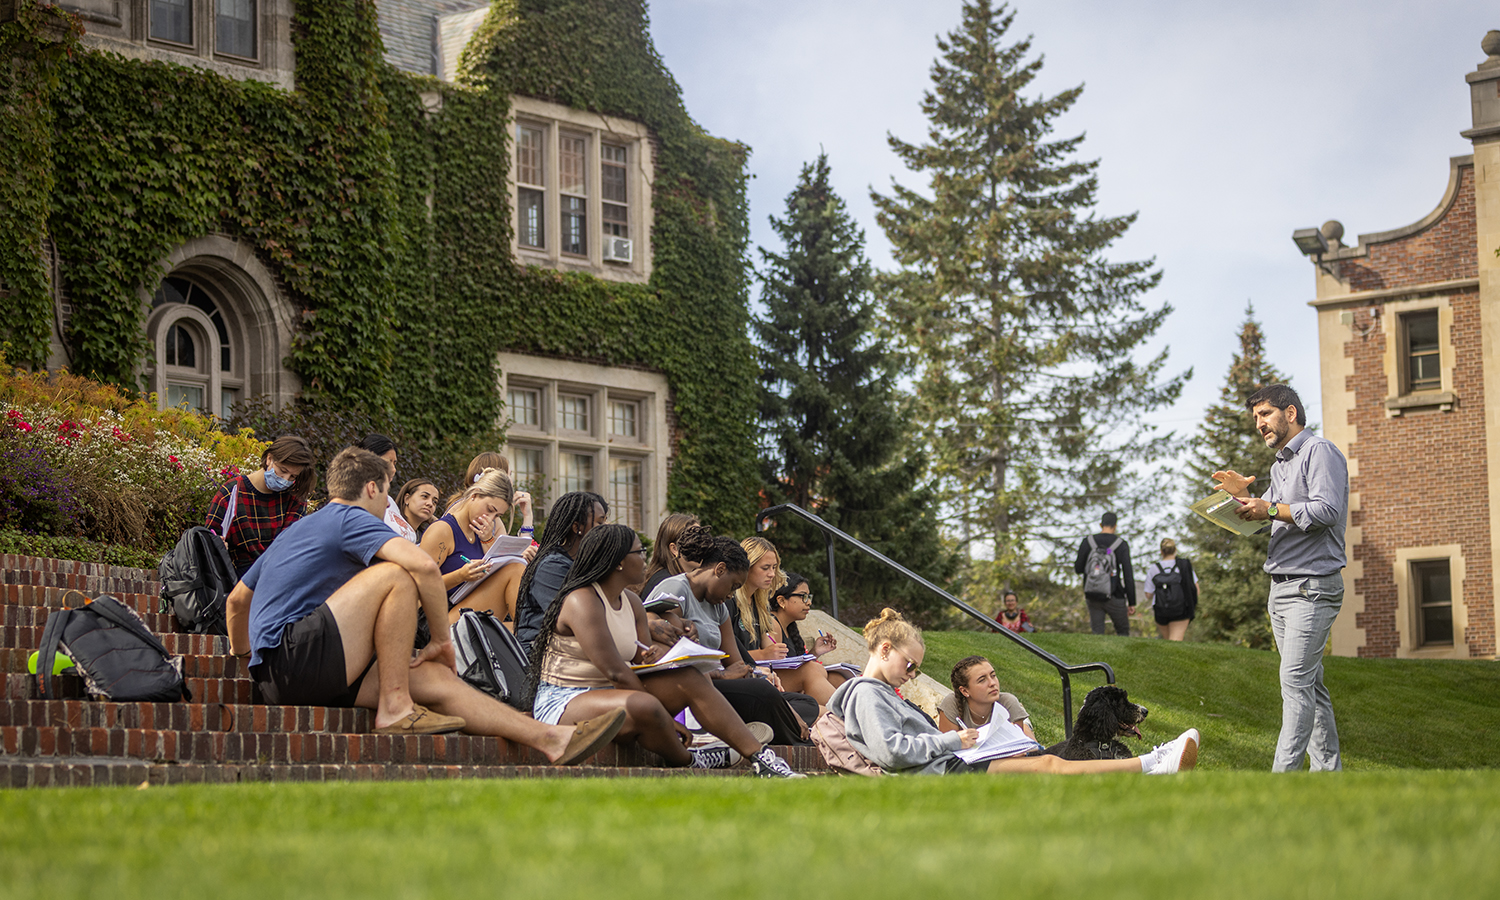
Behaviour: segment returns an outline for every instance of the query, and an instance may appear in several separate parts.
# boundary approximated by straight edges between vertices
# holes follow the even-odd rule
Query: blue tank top
[[[469,541],[452,514],[445,514],[438,520],[447,523],[453,533],[454,549],[440,565],[440,572],[445,575],[466,565],[462,556],[471,561],[482,559],[485,554],[484,547],[479,543]],[[456,590],[462,583],[451,590]]]

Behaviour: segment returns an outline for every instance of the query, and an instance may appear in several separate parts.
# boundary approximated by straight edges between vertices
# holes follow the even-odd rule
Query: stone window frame
[[[1425,659],[1470,659],[1467,641],[1468,620],[1464,589],[1466,565],[1462,544],[1446,544],[1399,548],[1395,551],[1392,564],[1397,603],[1395,620],[1398,636],[1397,657]],[[1420,614],[1412,570],[1413,563],[1443,560],[1448,561],[1451,590],[1453,633],[1453,645],[1422,646],[1418,642],[1420,631]]]
[[[542,422],[538,428],[512,425],[508,413],[502,414],[507,448],[541,451],[543,483],[540,500],[546,508],[562,493],[560,481],[563,454],[572,453],[592,458],[592,490],[610,501],[612,460],[623,459],[641,463],[640,508],[635,522],[627,522],[624,513],[611,502],[610,521],[628,523],[649,534],[665,512],[670,437],[666,406],[670,386],[662,373],[512,353],[500,353],[500,395],[507,398],[512,387],[538,391]],[[589,431],[565,431],[559,428],[557,402],[559,395],[589,397]],[[611,400],[622,400],[637,404],[636,439],[621,438],[610,433],[608,414]]]
[[[250,58],[218,49],[218,0],[189,0],[193,16],[191,44],[151,37],[151,0],[61,0],[60,7],[78,15],[85,27],[83,45],[92,49],[118,53],[128,58],[170,62],[208,70],[230,79],[263,81],[289,91],[295,88],[295,55],[290,30],[296,0],[254,0],[255,55]]]
[[[1452,340],[1454,310],[1449,296],[1386,301],[1381,311],[1387,322],[1385,330],[1386,338],[1383,356],[1383,366],[1387,381],[1386,413],[1390,417],[1398,417],[1409,411],[1431,409],[1447,413],[1459,401],[1454,389],[1454,372],[1456,365],[1456,354]],[[1436,390],[1410,391],[1409,384],[1406,320],[1409,315],[1436,311],[1438,322],[1440,385]]]
[[[509,186],[513,217],[519,215],[517,127],[524,125],[542,131],[543,153],[542,217],[544,233],[541,248],[519,243],[519,221],[514,222],[510,249],[518,262],[566,271],[586,272],[607,280],[645,284],[651,276],[652,189],[655,180],[649,130],[643,123],[570,108],[535,98],[513,95],[507,133],[511,156]],[[631,263],[603,260],[605,222],[603,215],[601,147],[606,144],[627,149],[626,226],[632,244]],[[586,139],[585,194],[585,254],[562,253],[562,207],[560,138],[564,135]]]

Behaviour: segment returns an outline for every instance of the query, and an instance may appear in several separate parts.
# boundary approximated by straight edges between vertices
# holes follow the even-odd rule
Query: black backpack
[[[532,699],[526,689],[528,657],[520,642],[492,613],[465,608],[452,628],[458,673],[465,681],[481,691],[523,712],[530,711]]]
[[[1179,619],[1188,615],[1188,602],[1181,571],[1175,560],[1171,569],[1161,569],[1151,577],[1154,585],[1154,606],[1155,614],[1164,619]]]
[[[181,659],[170,654],[134,611],[113,597],[105,595],[95,598],[82,607],[56,610],[49,615],[43,630],[37,665],[43,699],[54,699],[53,666],[56,652],[60,648],[71,658],[85,679],[88,692],[94,697],[114,701],[162,701],[191,700],[191,693],[183,680]]]
[[[174,614],[183,630],[190,633],[226,635],[225,606],[228,595],[238,581],[224,542],[215,532],[205,526],[196,526],[185,532],[174,547],[161,560],[158,571],[161,588],[161,612]]]

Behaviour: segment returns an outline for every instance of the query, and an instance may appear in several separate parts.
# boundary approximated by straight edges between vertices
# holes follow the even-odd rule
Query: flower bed
[[[66,373],[30,373],[13,369],[0,359],[0,528],[27,534],[85,539],[158,553],[173,544],[185,529],[200,522],[212,495],[224,478],[239,470],[257,468],[265,445],[248,428],[232,435],[220,430],[216,418],[182,410],[157,410],[152,398],[130,398],[112,387]]]

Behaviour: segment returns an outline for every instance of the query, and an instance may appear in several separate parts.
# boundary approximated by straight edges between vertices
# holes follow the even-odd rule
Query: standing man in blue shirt
[[[1270,521],[1272,530],[1265,569],[1273,578],[1268,605],[1275,641],[1281,655],[1280,678],[1283,701],[1283,720],[1273,763],[1274,772],[1299,771],[1307,754],[1312,771],[1342,770],[1337,731],[1330,696],[1323,679],[1322,655],[1342,602],[1349,487],[1346,459],[1333,443],[1306,430],[1306,412],[1296,392],[1285,384],[1264,386],[1247,400],[1257,430],[1276,453],[1269,490],[1260,498],[1251,497],[1249,487],[1256,477],[1225,470],[1211,475],[1221,488],[1241,500],[1240,519]]]

